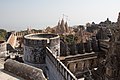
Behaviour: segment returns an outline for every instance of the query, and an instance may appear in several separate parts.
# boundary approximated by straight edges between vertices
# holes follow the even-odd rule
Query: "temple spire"
[[[119,29],[120,27],[120,11],[118,17],[117,22]]]

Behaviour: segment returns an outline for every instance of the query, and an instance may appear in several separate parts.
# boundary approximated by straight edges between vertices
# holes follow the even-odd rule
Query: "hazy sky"
[[[94,21],[95,23],[99,23],[101,21],[105,21],[107,17],[112,21],[116,22],[118,15],[118,14],[120,11],[120,0],[0,0],[0,28],[2,28],[10,30],[19,30],[26,29],[26,28],[31,26],[31,28],[42,29],[46,27],[47,26],[53,26],[57,25],[57,22],[62,18],[62,14],[64,14],[68,16],[68,24],[71,26],[81,24],[86,24],[87,22],[91,22],[90,23]]]

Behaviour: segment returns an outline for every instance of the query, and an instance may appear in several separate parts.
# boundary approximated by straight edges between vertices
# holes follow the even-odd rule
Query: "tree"
[[[0,29],[0,38],[1,42],[3,39],[4,41],[7,33],[6,30],[2,29]]]

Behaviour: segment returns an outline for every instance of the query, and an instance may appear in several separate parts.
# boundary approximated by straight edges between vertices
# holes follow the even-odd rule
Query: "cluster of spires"
[[[56,27],[56,32],[60,34],[68,33],[69,31],[68,25],[66,20],[66,22],[64,22],[64,19],[60,20],[62,21],[59,20],[58,25]]]

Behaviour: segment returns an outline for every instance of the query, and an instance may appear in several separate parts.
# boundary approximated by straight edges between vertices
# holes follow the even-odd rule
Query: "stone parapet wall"
[[[47,40],[35,40],[37,39],[33,40],[35,39],[30,39],[24,38],[24,45],[34,47],[34,46],[43,47],[47,45]],[[39,44],[39,45],[38,46],[38,44]]]
[[[58,59],[53,55],[51,50],[47,47],[46,61],[46,63],[48,70],[49,80],[77,80],[77,78],[73,75],[75,74],[72,74],[68,68]]]
[[[19,76],[27,80],[47,80],[43,74],[42,70],[28,65],[21,63],[18,62],[10,59],[6,61],[4,65],[4,70],[5,70],[17,75],[18,76]]]

